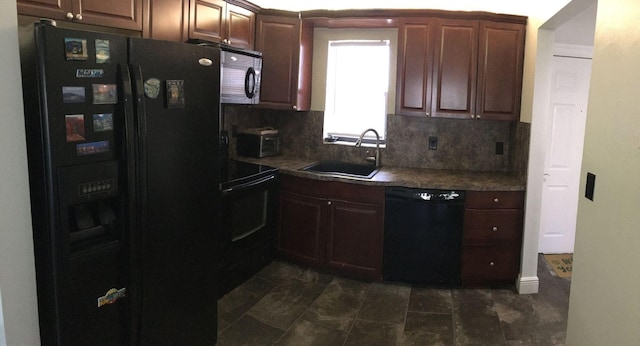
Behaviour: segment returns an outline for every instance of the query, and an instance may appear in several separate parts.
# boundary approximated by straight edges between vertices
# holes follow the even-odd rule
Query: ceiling
[[[467,11],[482,11],[531,16],[545,10],[549,7],[556,9],[560,8],[570,1],[567,0],[447,0],[332,0],[249,0],[253,3],[263,8],[278,9],[296,11],[319,9],[337,10],[352,9],[382,9],[386,8],[403,9],[433,9]]]

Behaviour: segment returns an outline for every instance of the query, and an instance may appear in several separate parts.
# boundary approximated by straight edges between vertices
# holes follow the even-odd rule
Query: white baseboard
[[[525,277],[519,276],[516,282],[516,287],[519,294],[533,294],[538,293],[539,289],[539,278],[536,276],[529,277]]]

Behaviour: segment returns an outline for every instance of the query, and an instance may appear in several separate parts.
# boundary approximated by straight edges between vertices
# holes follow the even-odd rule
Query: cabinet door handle
[[[74,17],[74,16],[71,12],[67,12],[66,14],[66,18],[69,19],[73,19]]]
[[[430,117],[430,112],[426,112],[425,115],[428,117]]]
[[[493,266],[491,267],[495,266],[495,264],[493,261],[489,263],[489,266]]]
[[[499,201],[499,198],[495,198],[492,200],[496,203],[500,202]]]
[[[495,231],[493,232],[498,231],[498,227],[497,226],[493,226],[492,229],[492,231]]]
[[[330,205],[333,203],[331,201],[327,201],[327,204]]]
[[[82,15],[78,13],[79,14],[76,14],[75,18],[80,21],[81,19],[82,21],[83,17]]]

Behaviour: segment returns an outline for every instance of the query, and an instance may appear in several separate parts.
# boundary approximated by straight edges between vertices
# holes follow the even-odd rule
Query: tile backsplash
[[[436,169],[509,172],[525,177],[528,153],[530,125],[526,123],[517,123],[502,121],[470,120],[414,117],[393,115],[387,115],[387,147],[381,150],[382,165]],[[350,162],[364,162],[366,151],[374,149],[322,143],[323,112],[317,111],[300,112],[292,111],[258,109],[247,106],[225,105],[223,109],[223,128],[230,133],[230,156],[235,156],[235,138],[231,135],[234,128],[239,132],[246,128],[271,126],[279,130],[282,138],[283,148],[283,155],[313,160],[335,159]],[[428,150],[429,139],[437,136],[437,150]],[[502,146],[502,154],[496,154],[496,145]]]

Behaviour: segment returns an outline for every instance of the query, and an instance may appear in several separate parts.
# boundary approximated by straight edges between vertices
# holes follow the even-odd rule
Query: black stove
[[[220,276],[218,298],[227,293],[249,278],[270,263],[274,254],[275,227],[277,213],[278,169],[269,166],[227,159],[221,163],[221,181],[220,188],[222,197],[221,216],[221,226],[218,232],[220,257],[218,272]]]
[[[223,193],[227,193],[235,189],[259,183],[264,180],[275,175],[278,171],[276,168],[265,165],[251,163],[230,159],[221,164],[221,177],[220,189]]]

